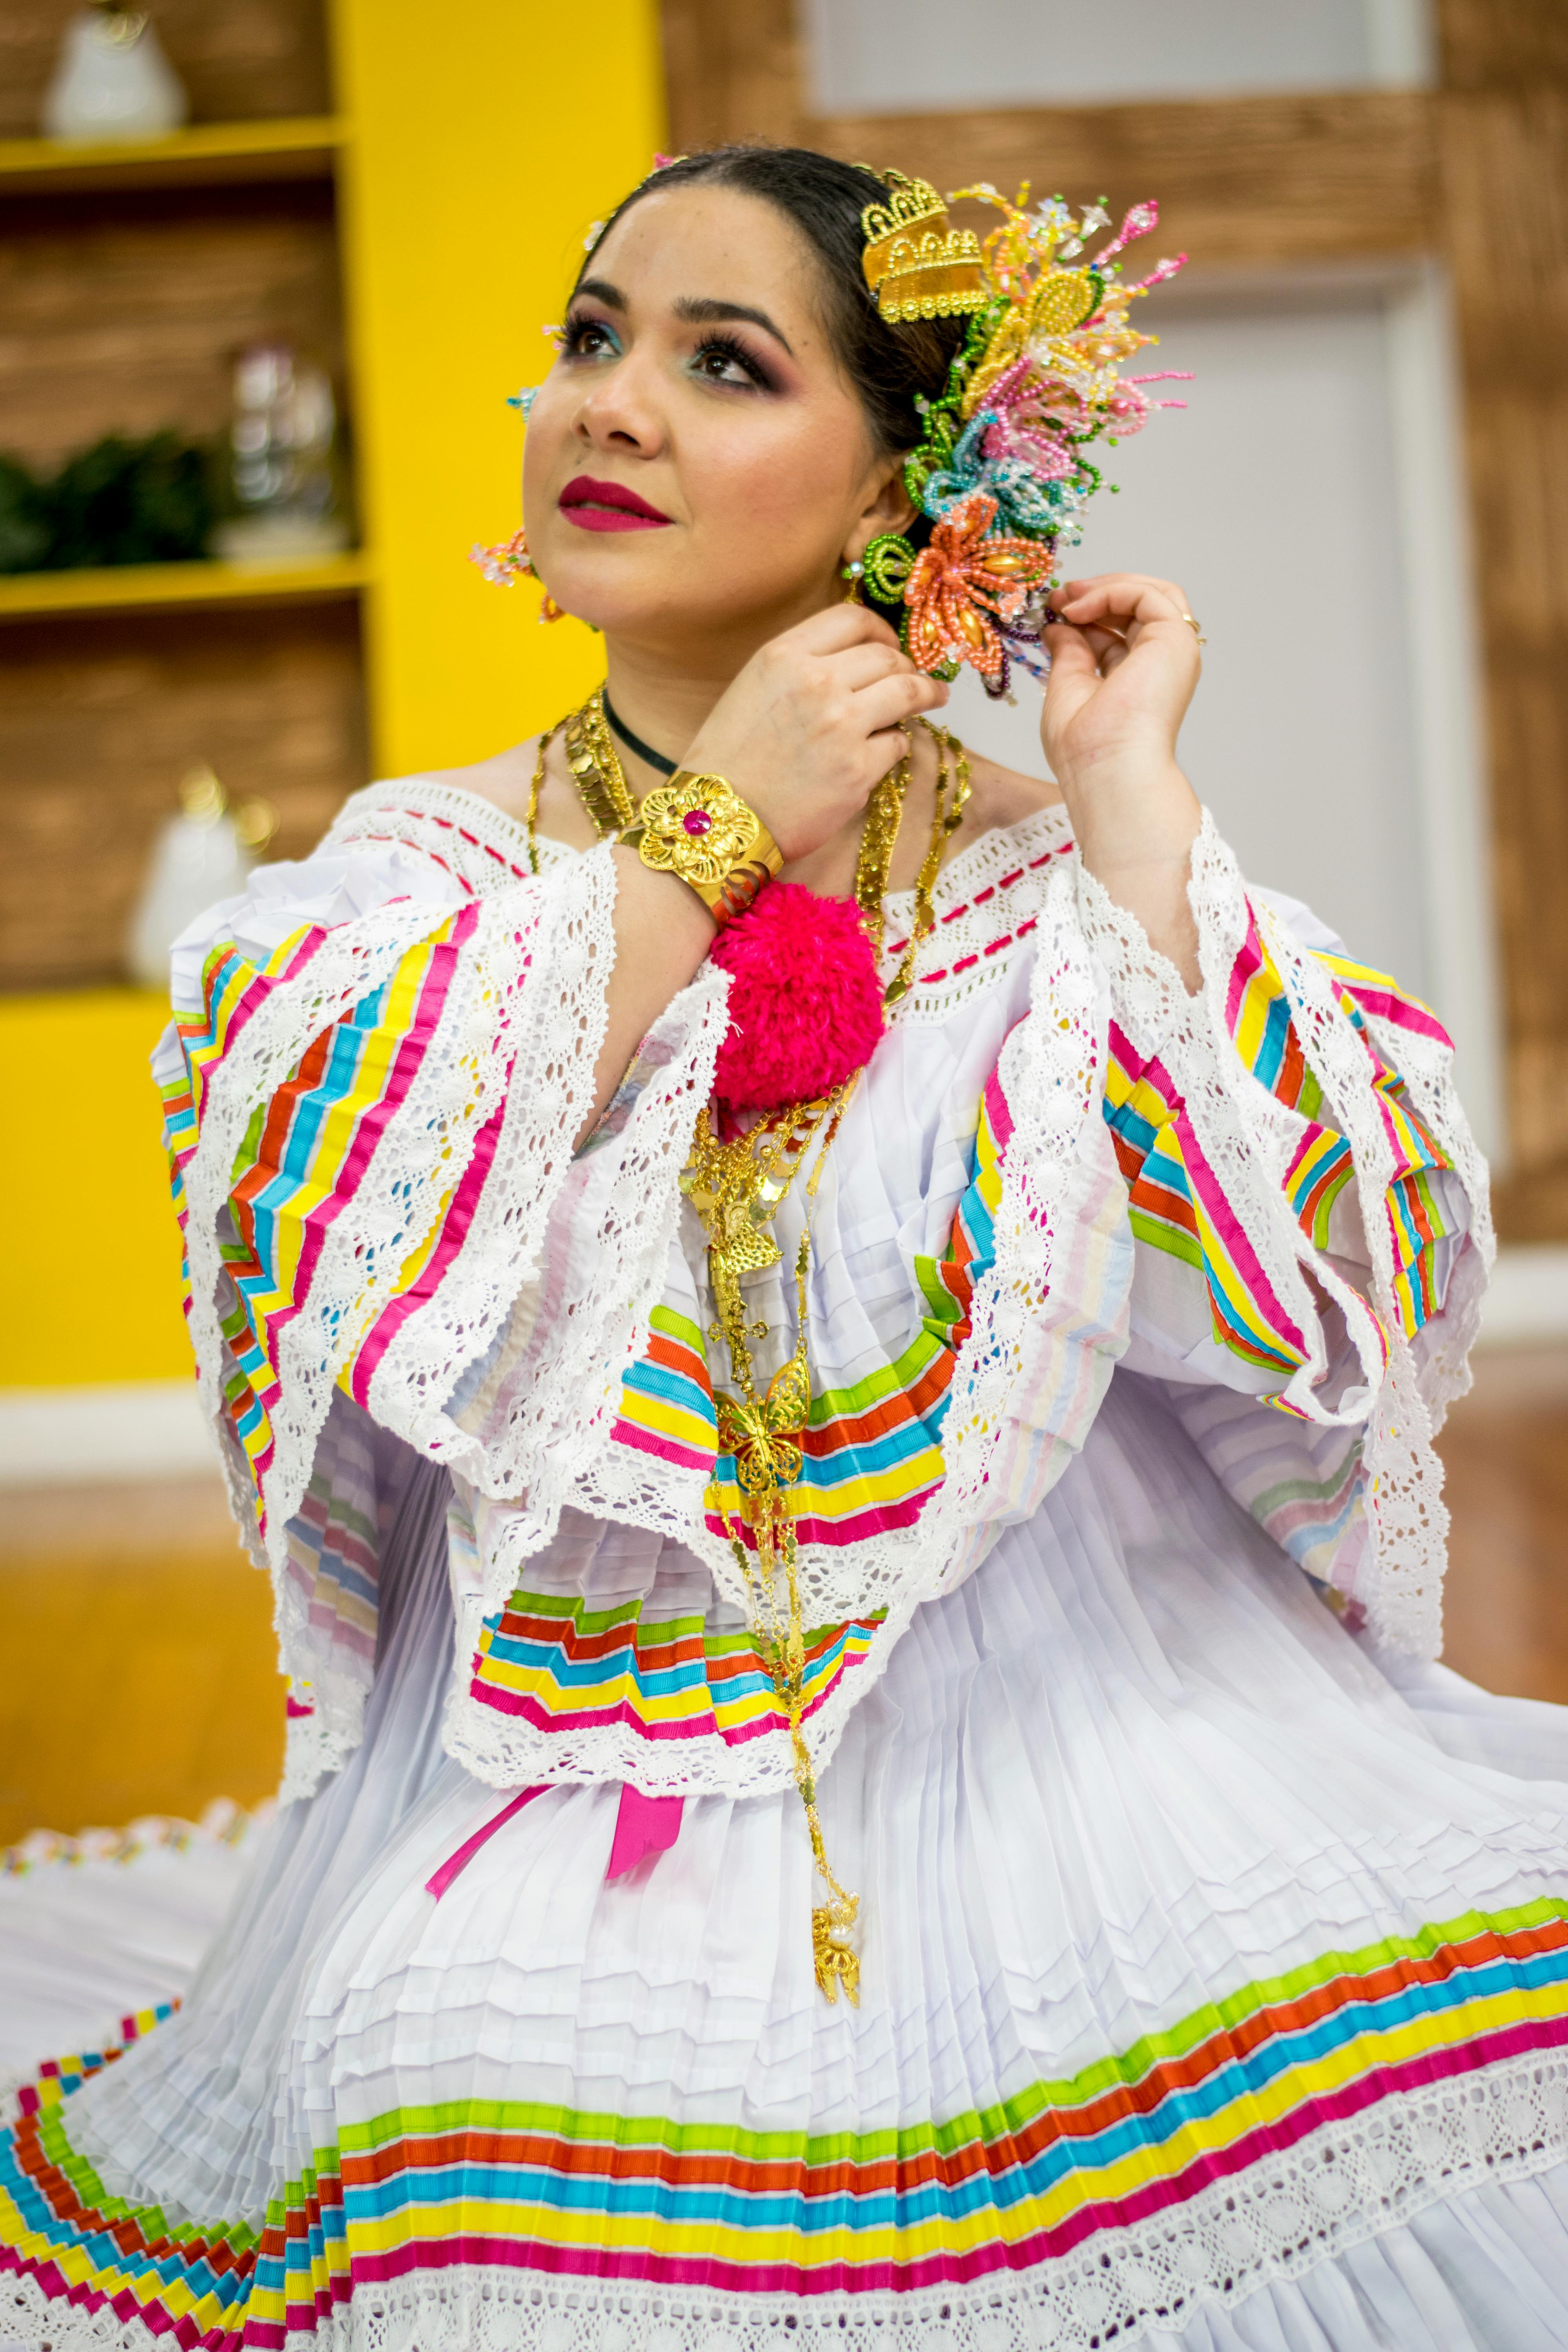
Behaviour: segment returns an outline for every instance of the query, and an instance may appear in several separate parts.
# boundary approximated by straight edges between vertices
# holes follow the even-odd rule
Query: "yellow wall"
[[[148,1058],[168,1013],[157,996],[126,988],[57,996],[0,999],[0,1090],[15,1114],[0,1165],[0,1229],[7,1235],[0,1291],[0,1388],[177,1378],[189,1372],[191,1362],[178,1297],[179,1248]]]
[[[591,12],[539,0],[466,0],[436,13],[409,0],[334,0],[341,102],[356,127],[344,189],[360,478],[380,577],[370,608],[371,695],[376,760],[384,773],[473,761],[556,719],[602,675],[593,635],[574,621],[540,626],[536,587],[490,587],[465,560],[472,541],[504,540],[520,521],[521,420],[504,397],[543,375],[552,352],[541,326],[560,320],[588,229],[647,168],[663,131],[656,0],[595,0]]]
[[[341,107],[354,126],[342,188],[358,471],[379,583],[369,598],[367,639],[374,757],[383,774],[475,760],[555,719],[600,676],[595,639],[574,621],[540,627],[536,588],[490,588],[464,559],[473,541],[507,538],[520,519],[521,421],[504,396],[543,374],[552,353],[540,327],[560,319],[587,229],[647,167],[663,131],[656,0],[596,0],[591,16],[536,0],[467,0],[436,12],[407,0],[332,0]],[[26,1108],[0,1161],[8,1241],[0,1336],[0,1388],[177,1377],[190,1370],[177,1294],[177,1252],[146,1059],[164,1014],[155,1000],[128,990],[0,1002],[0,1072],[10,1104]]]

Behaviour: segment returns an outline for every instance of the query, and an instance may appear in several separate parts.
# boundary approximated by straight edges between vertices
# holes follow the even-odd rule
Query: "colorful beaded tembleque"
[[[1011,202],[987,183],[959,191],[947,200],[979,199],[1005,215],[983,244],[959,231],[942,237],[946,211],[933,188],[889,173],[895,200],[918,212],[923,237],[900,246],[887,236],[882,206],[866,209],[866,269],[886,316],[915,317],[922,246],[942,262],[936,309],[972,314],[941,398],[921,404],[926,433],[904,468],[907,489],[931,528],[928,544],[917,551],[916,535],[883,534],[865,550],[866,584],[880,602],[904,604],[903,643],[920,669],[949,677],[965,662],[978,671],[989,695],[1005,696],[1014,661],[1038,676],[1046,667],[1041,646],[1058,550],[1077,543],[1085,503],[1102,480],[1086,448],[1139,431],[1153,407],[1185,404],[1151,399],[1145,386],[1177,377],[1175,370],[1128,378],[1120,369],[1154,339],[1129,324],[1131,301],[1176,272],[1185,257],[1161,260],[1143,280],[1124,281],[1119,255],[1159,220],[1152,201],[1131,208],[1115,237],[1083,260],[1086,243],[1110,225],[1098,204],[1077,216],[1059,196],[1027,211],[1028,185]],[[890,311],[886,276],[902,281]]]

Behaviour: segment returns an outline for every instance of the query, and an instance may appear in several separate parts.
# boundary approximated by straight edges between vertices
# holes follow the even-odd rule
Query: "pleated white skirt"
[[[1568,1711],[1486,1696],[1445,1671],[1370,1655],[1206,1475],[1145,1383],[1120,1373],[1081,1460],[964,1588],[921,1611],[855,1713],[818,1794],[835,1872],[861,1895],[861,2005],[826,2005],[813,1979],[810,1857],[797,1799],[689,1800],[675,1847],[606,1884],[618,1785],[562,1786],[519,1810],[435,1901],[425,1882],[503,1801],[441,1754],[438,1726],[451,1664],[437,1478],[426,1473],[418,1521],[389,1570],[384,1653],[362,1752],[315,1800],[282,1810],[182,2012],[65,2105],[70,2146],[109,2193],[214,2234],[250,2225],[339,2166],[346,2223],[318,2212],[305,2253],[277,2255],[279,2343],[321,2335],[391,2352],[480,2346],[700,2352],[794,2336],[978,2352],[1145,2343],[1195,2352],[1531,2352],[1568,2345],[1568,2007],[1552,1922],[1568,1918]],[[104,2338],[108,2311],[70,2313],[25,2285],[16,2294],[56,2346]],[[587,2139],[621,2152],[588,2179],[571,2151]],[[669,2155],[654,2197],[639,2151]]]

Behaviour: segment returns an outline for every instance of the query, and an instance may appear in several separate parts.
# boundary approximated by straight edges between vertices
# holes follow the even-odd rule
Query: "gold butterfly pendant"
[[[763,1400],[741,1402],[721,1394],[716,1400],[720,1449],[735,1457],[738,1482],[745,1496],[755,1497],[793,1484],[803,1468],[804,1455],[800,1442],[810,1411],[809,1373],[803,1349],[798,1350],[773,1377]]]

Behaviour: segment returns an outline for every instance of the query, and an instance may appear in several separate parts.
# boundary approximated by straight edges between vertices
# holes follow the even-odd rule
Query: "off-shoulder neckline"
[[[406,777],[374,782],[350,797],[332,829],[336,833],[351,812],[369,814],[377,807],[416,804],[424,814],[445,815],[501,856],[515,874],[528,873],[527,825],[483,795],[418,772]],[[993,864],[998,837],[1015,841],[1019,854],[1025,856],[1037,841],[1067,835],[1070,829],[1064,803],[1047,803],[1007,826],[993,826],[968,843],[942,866],[933,897],[944,900],[969,886],[972,871]],[[587,854],[546,835],[535,835],[541,872]],[[888,892],[883,901],[890,918],[913,909],[914,891]]]

